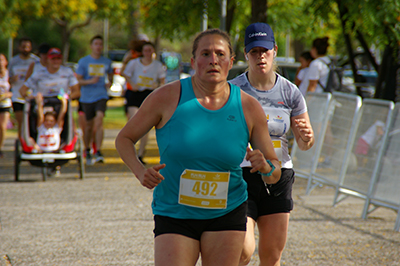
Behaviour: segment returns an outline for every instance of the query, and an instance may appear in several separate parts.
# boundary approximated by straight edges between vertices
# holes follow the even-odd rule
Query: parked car
[[[114,74],[113,79],[113,83],[109,89],[108,90],[108,94],[110,98],[117,97],[123,97],[124,91],[124,87],[126,82],[125,78],[121,75],[121,69],[123,64],[122,62],[123,58],[127,51],[128,50],[111,50],[109,51],[108,52],[108,58],[112,60],[112,66]]]
[[[367,56],[364,52],[360,52],[355,54],[355,64],[357,69],[357,73],[361,78],[362,81],[358,83],[354,82],[353,74],[350,63],[349,64],[348,58],[344,58],[340,60],[339,64],[343,69],[343,79],[342,83],[345,90],[350,93],[356,94],[357,92],[356,88],[357,86],[361,88],[361,93],[363,98],[373,98],[375,94],[375,89],[378,76],[377,72],[372,65],[368,60]]]
[[[78,64],[74,62],[67,62],[64,64],[67,68],[68,66],[75,74],[78,67]]]

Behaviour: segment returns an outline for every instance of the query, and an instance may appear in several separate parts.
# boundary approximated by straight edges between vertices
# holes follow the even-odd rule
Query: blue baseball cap
[[[269,25],[265,23],[253,23],[246,28],[245,35],[245,50],[247,54],[252,48],[257,47],[262,47],[266,49],[270,50],[274,49],[275,45],[275,42],[274,35],[273,31]]]

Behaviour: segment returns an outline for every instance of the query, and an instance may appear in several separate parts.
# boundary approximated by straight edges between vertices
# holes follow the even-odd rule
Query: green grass
[[[125,113],[124,106],[121,106],[117,107],[108,107],[104,120],[104,128],[109,129],[120,129],[126,124],[127,120]]]

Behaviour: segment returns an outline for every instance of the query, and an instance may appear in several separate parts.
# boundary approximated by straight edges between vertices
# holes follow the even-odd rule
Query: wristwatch
[[[266,173],[262,173],[260,172],[259,171],[260,175],[264,176],[268,176],[268,177],[272,175],[272,174],[275,169],[275,167],[270,160],[267,159],[266,162],[270,165],[271,169],[270,172]]]

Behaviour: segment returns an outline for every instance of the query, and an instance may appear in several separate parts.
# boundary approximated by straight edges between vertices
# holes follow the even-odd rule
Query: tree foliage
[[[93,19],[109,18],[112,23],[126,23],[129,18],[127,5],[125,1],[121,0],[87,0],[83,1],[79,0],[37,0],[33,1],[29,0],[0,0],[0,29],[5,37],[16,37],[17,32],[23,21],[34,21],[43,18],[50,18],[59,25],[62,39],[62,47],[64,51],[64,60],[68,59],[68,55],[70,43],[69,43],[71,35],[76,29],[87,26]]]
[[[208,24],[212,27],[219,27],[219,15],[218,10],[219,6],[218,1],[208,1],[206,5],[203,0],[184,1],[180,0],[142,0],[140,3],[140,11],[143,22],[143,26],[149,31],[162,37],[169,40],[185,38],[186,39],[193,35],[201,30],[201,25],[203,17],[203,11],[206,10],[208,14]]]

